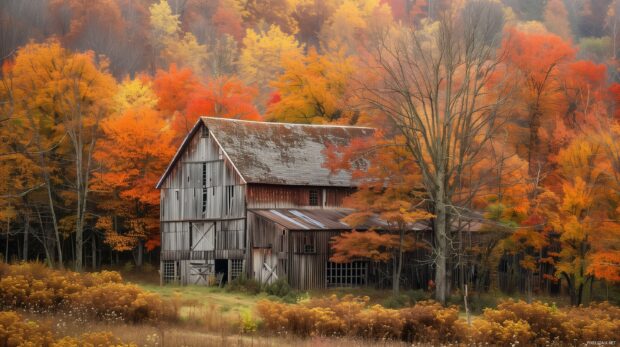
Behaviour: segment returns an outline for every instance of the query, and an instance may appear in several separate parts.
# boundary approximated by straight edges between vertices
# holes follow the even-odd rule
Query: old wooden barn
[[[161,192],[161,274],[163,283],[176,282],[183,284],[206,284],[210,281],[225,282],[244,275],[267,284],[279,278],[286,278],[293,287],[300,289],[340,286],[364,285],[368,281],[369,263],[361,261],[344,264],[329,262],[329,241],[331,237],[352,228],[339,220],[352,211],[343,208],[343,199],[354,191],[350,173],[345,171],[334,173],[324,167],[326,145],[331,144],[341,146],[349,143],[354,138],[371,136],[373,129],[360,127],[269,123],[211,118],[201,118],[190,132],[157,185]],[[372,224],[381,225],[381,221],[375,220]]]

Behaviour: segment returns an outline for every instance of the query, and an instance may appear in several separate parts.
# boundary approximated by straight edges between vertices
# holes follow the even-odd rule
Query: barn
[[[371,136],[374,129],[352,126],[285,124],[202,117],[187,136],[158,183],[161,194],[161,283],[200,284],[222,284],[244,275],[264,283],[270,283],[283,277],[295,288],[303,290],[331,286],[356,286],[367,284],[370,270],[368,262],[359,261],[343,264],[330,262],[329,238],[352,228],[340,220],[352,211],[343,207],[343,199],[352,193],[355,188],[350,172],[342,171],[335,173],[324,167],[326,159],[325,150],[328,144],[343,146],[349,144],[353,139]],[[368,226],[381,227],[381,220],[371,220]]]

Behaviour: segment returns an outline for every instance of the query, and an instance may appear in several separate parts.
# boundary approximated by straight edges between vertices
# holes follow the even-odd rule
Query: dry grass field
[[[167,346],[387,346],[454,344],[475,345],[577,345],[590,341],[617,341],[620,336],[620,308],[610,303],[593,303],[586,307],[574,307],[536,301],[530,304],[520,300],[504,299],[467,319],[458,305],[446,306],[427,300],[424,293],[414,292],[395,300],[382,291],[368,290],[334,290],[305,293],[286,292],[286,287],[256,286],[254,282],[234,283],[228,288],[161,286],[151,279],[124,277],[117,272],[81,273],[51,269],[40,263],[23,263],[11,265],[0,263],[0,346],[43,346],[47,347],[90,346],[154,347]]]

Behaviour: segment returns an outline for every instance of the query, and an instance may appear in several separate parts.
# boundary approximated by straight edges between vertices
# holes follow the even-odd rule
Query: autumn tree
[[[207,50],[205,45],[199,43],[194,35],[188,32],[182,32],[180,24],[179,15],[173,13],[167,1],[163,0],[150,6],[150,23],[152,28],[152,32],[151,36],[153,44],[163,60],[168,64],[173,63],[183,67],[188,67],[197,73],[203,73],[206,69]]]
[[[281,31],[279,27],[272,25],[268,31],[256,31],[248,29],[243,40],[243,47],[239,60],[239,71],[245,82],[250,85],[256,86],[263,95],[269,90],[269,82],[281,74],[283,70],[282,65],[283,59],[300,59],[302,56],[302,48],[292,35],[289,35]]]
[[[553,128],[553,113],[561,103],[560,82],[558,77],[568,62],[574,57],[575,50],[558,36],[549,34],[529,34],[514,30],[510,34],[510,39],[504,40],[504,47],[507,53],[507,64],[509,68],[517,71],[520,76],[519,83],[522,83],[521,93],[518,97],[523,103],[523,118],[527,122],[526,131],[521,147],[529,163],[529,173],[531,177],[541,179],[544,172],[548,169],[545,165],[549,149],[545,147],[550,135],[548,129]]]
[[[324,48],[339,49],[346,48],[346,53],[351,54],[358,52],[369,43],[369,38],[375,30],[392,24],[392,17],[389,5],[383,3],[377,0],[365,0],[361,1],[347,0],[343,0],[335,9],[323,26],[320,33],[321,45]]]
[[[199,116],[208,116],[226,118],[250,120],[260,120],[261,116],[256,108],[253,104],[254,99],[257,95],[257,89],[246,86],[243,82],[234,77],[220,77],[220,78],[209,81],[206,86],[199,87],[190,94],[190,99],[188,103],[183,121],[183,131],[186,132],[194,125]]]
[[[425,228],[416,222],[428,220],[433,216],[424,209],[424,196],[419,190],[420,174],[405,145],[406,141],[401,135],[391,139],[384,139],[380,132],[374,140],[366,139],[352,144],[344,157],[339,160],[331,159],[332,163],[344,163],[343,168],[351,169],[351,158],[358,163],[353,175],[360,188],[345,201],[345,205],[355,210],[342,221],[356,228],[370,225],[370,229],[381,229],[380,233],[375,231],[345,233],[333,238],[333,255],[331,260],[337,262],[345,262],[360,258],[370,259],[375,261],[392,262],[392,287],[394,294],[398,294],[400,289],[401,275],[404,262],[403,256],[405,252],[412,251],[418,248],[425,247],[415,232]],[[378,217],[385,225],[376,226],[370,224],[373,217]],[[362,159],[368,163],[368,167],[359,164]]]
[[[605,152],[600,142],[583,137],[575,139],[567,148],[560,151],[558,158],[559,170],[558,175],[561,180],[561,190],[548,193],[544,207],[549,223],[559,235],[560,250],[555,256],[556,275],[566,281],[572,305],[582,304],[585,287],[593,281],[596,275],[613,280],[618,280],[618,270],[613,268],[613,263],[617,265],[620,254],[617,241],[620,236],[620,225],[616,222],[618,201],[618,197],[615,191],[608,188],[616,182],[609,174],[611,168],[610,163],[605,157]],[[610,274],[603,269],[612,269]]]
[[[158,70],[153,80],[153,87],[158,99],[158,108],[170,117],[176,112],[183,110],[187,107],[190,95],[200,84],[199,80],[189,68],[178,68],[175,64],[171,64],[167,70]]]
[[[562,0],[549,0],[545,8],[544,16],[545,26],[553,33],[559,36],[564,40],[569,41],[572,39],[572,35],[567,11]]]
[[[152,83],[148,76],[140,76],[137,78],[132,79],[126,78],[118,85],[118,88],[113,98],[113,110],[117,113],[122,113],[128,109],[141,107],[148,108],[155,108],[158,103],[158,99],[152,87]]]
[[[93,177],[93,184],[100,194],[104,193],[106,198],[100,206],[106,213],[98,218],[96,226],[105,232],[105,242],[117,251],[129,251],[138,247],[136,263],[141,267],[144,242],[151,239],[156,240],[159,232],[159,193],[154,187],[159,177],[166,167],[175,150],[172,144],[172,134],[166,121],[160,113],[143,105],[138,105],[106,119],[102,126],[105,137],[101,142],[94,158],[103,166]],[[150,242],[150,248],[156,245]]]
[[[92,158],[99,135],[99,122],[110,113],[110,105],[116,82],[106,71],[106,60],[101,58],[98,64],[92,53],[71,53],[54,41],[41,44],[30,44],[21,49],[16,58],[12,70],[14,82],[13,91],[18,111],[23,117],[24,132],[31,134],[23,139],[26,147],[35,146],[31,153],[38,153],[39,169],[48,191],[48,200],[58,243],[60,243],[59,228],[62,221],[56,218],[55,193],[62,193],[66,203],[71,202],[67,207],[73,209],[76,213],[63,218],[65,228],[71,228],[75,233],[75,269],[81,272],[82,264],[83,235],[87,213],[87,203],[90,190],[89,181],[93,166]],[[69,160],[73,166],[67,166],[52,162],[50,152]],[[55,187],[66,185],[71,189],[54,192]]]
[[[345,94],[350,83],[354,68],[353,59],[344,57],[343,51],[329,55],[320,55],[312,48],[307,55],[301,59],[285,59],[283,63],[284,72],[272,85],[276,90],[279,100],[270,104],[267,111],[269,117],[274,120],[279,121],[298,123],[321,123],[337,121],[345,117]]]
[[[504,18],[494,15],[493,4],[485,2],[477,2],[455,18],[444,18],[427,30],[407,27],[398,32],[389,31],[382,35],[370,69],[378,82],[365,88],[365,99],[367,103],[386,116],[404,138],[406,148],[421,172],[421,183],[427,196],[430,212],[434,215],[433,224],[434,242],[433,246],[436,290],[435,298],[444,304],[448,293],[448,261],[453,236],[451,226],[455,215],[460,213],[456,198],[461,192],[462,183],[468,179],[469,168],[477,161],[482,148],[486,146],[500,123],[499,116],[506,99],[505,95],[499,94],[489,97],[488,90],[503,81],[496,81],[495,75],[501,59],[496,50]]]

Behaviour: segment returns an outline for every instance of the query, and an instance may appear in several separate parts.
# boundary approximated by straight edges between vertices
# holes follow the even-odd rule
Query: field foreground
[[[510,300],[504,301],[467,321],[456,306],[444,307],[432,301],[421,301],[396,309],[374,303],[368,296],[336,295],[298,297],[292,300],[262,293],[256,295],[203,287],[162,287],[147,284],[137,285],[123,281],[119,273],[108,271],[80,274],[74,272],[53,270],[37,263],[12,265],[0,264],[0,346],[109,346],[208,346],[230,345],[245,346],[308,345],[337,346],[454,344],[463,345],[489,344],[494,345],[578,345],[595,341],[614,344],[620,336],[620,308],[607,303],[593,303],[588,307],[558,307],[540,302],[528,303]]]

